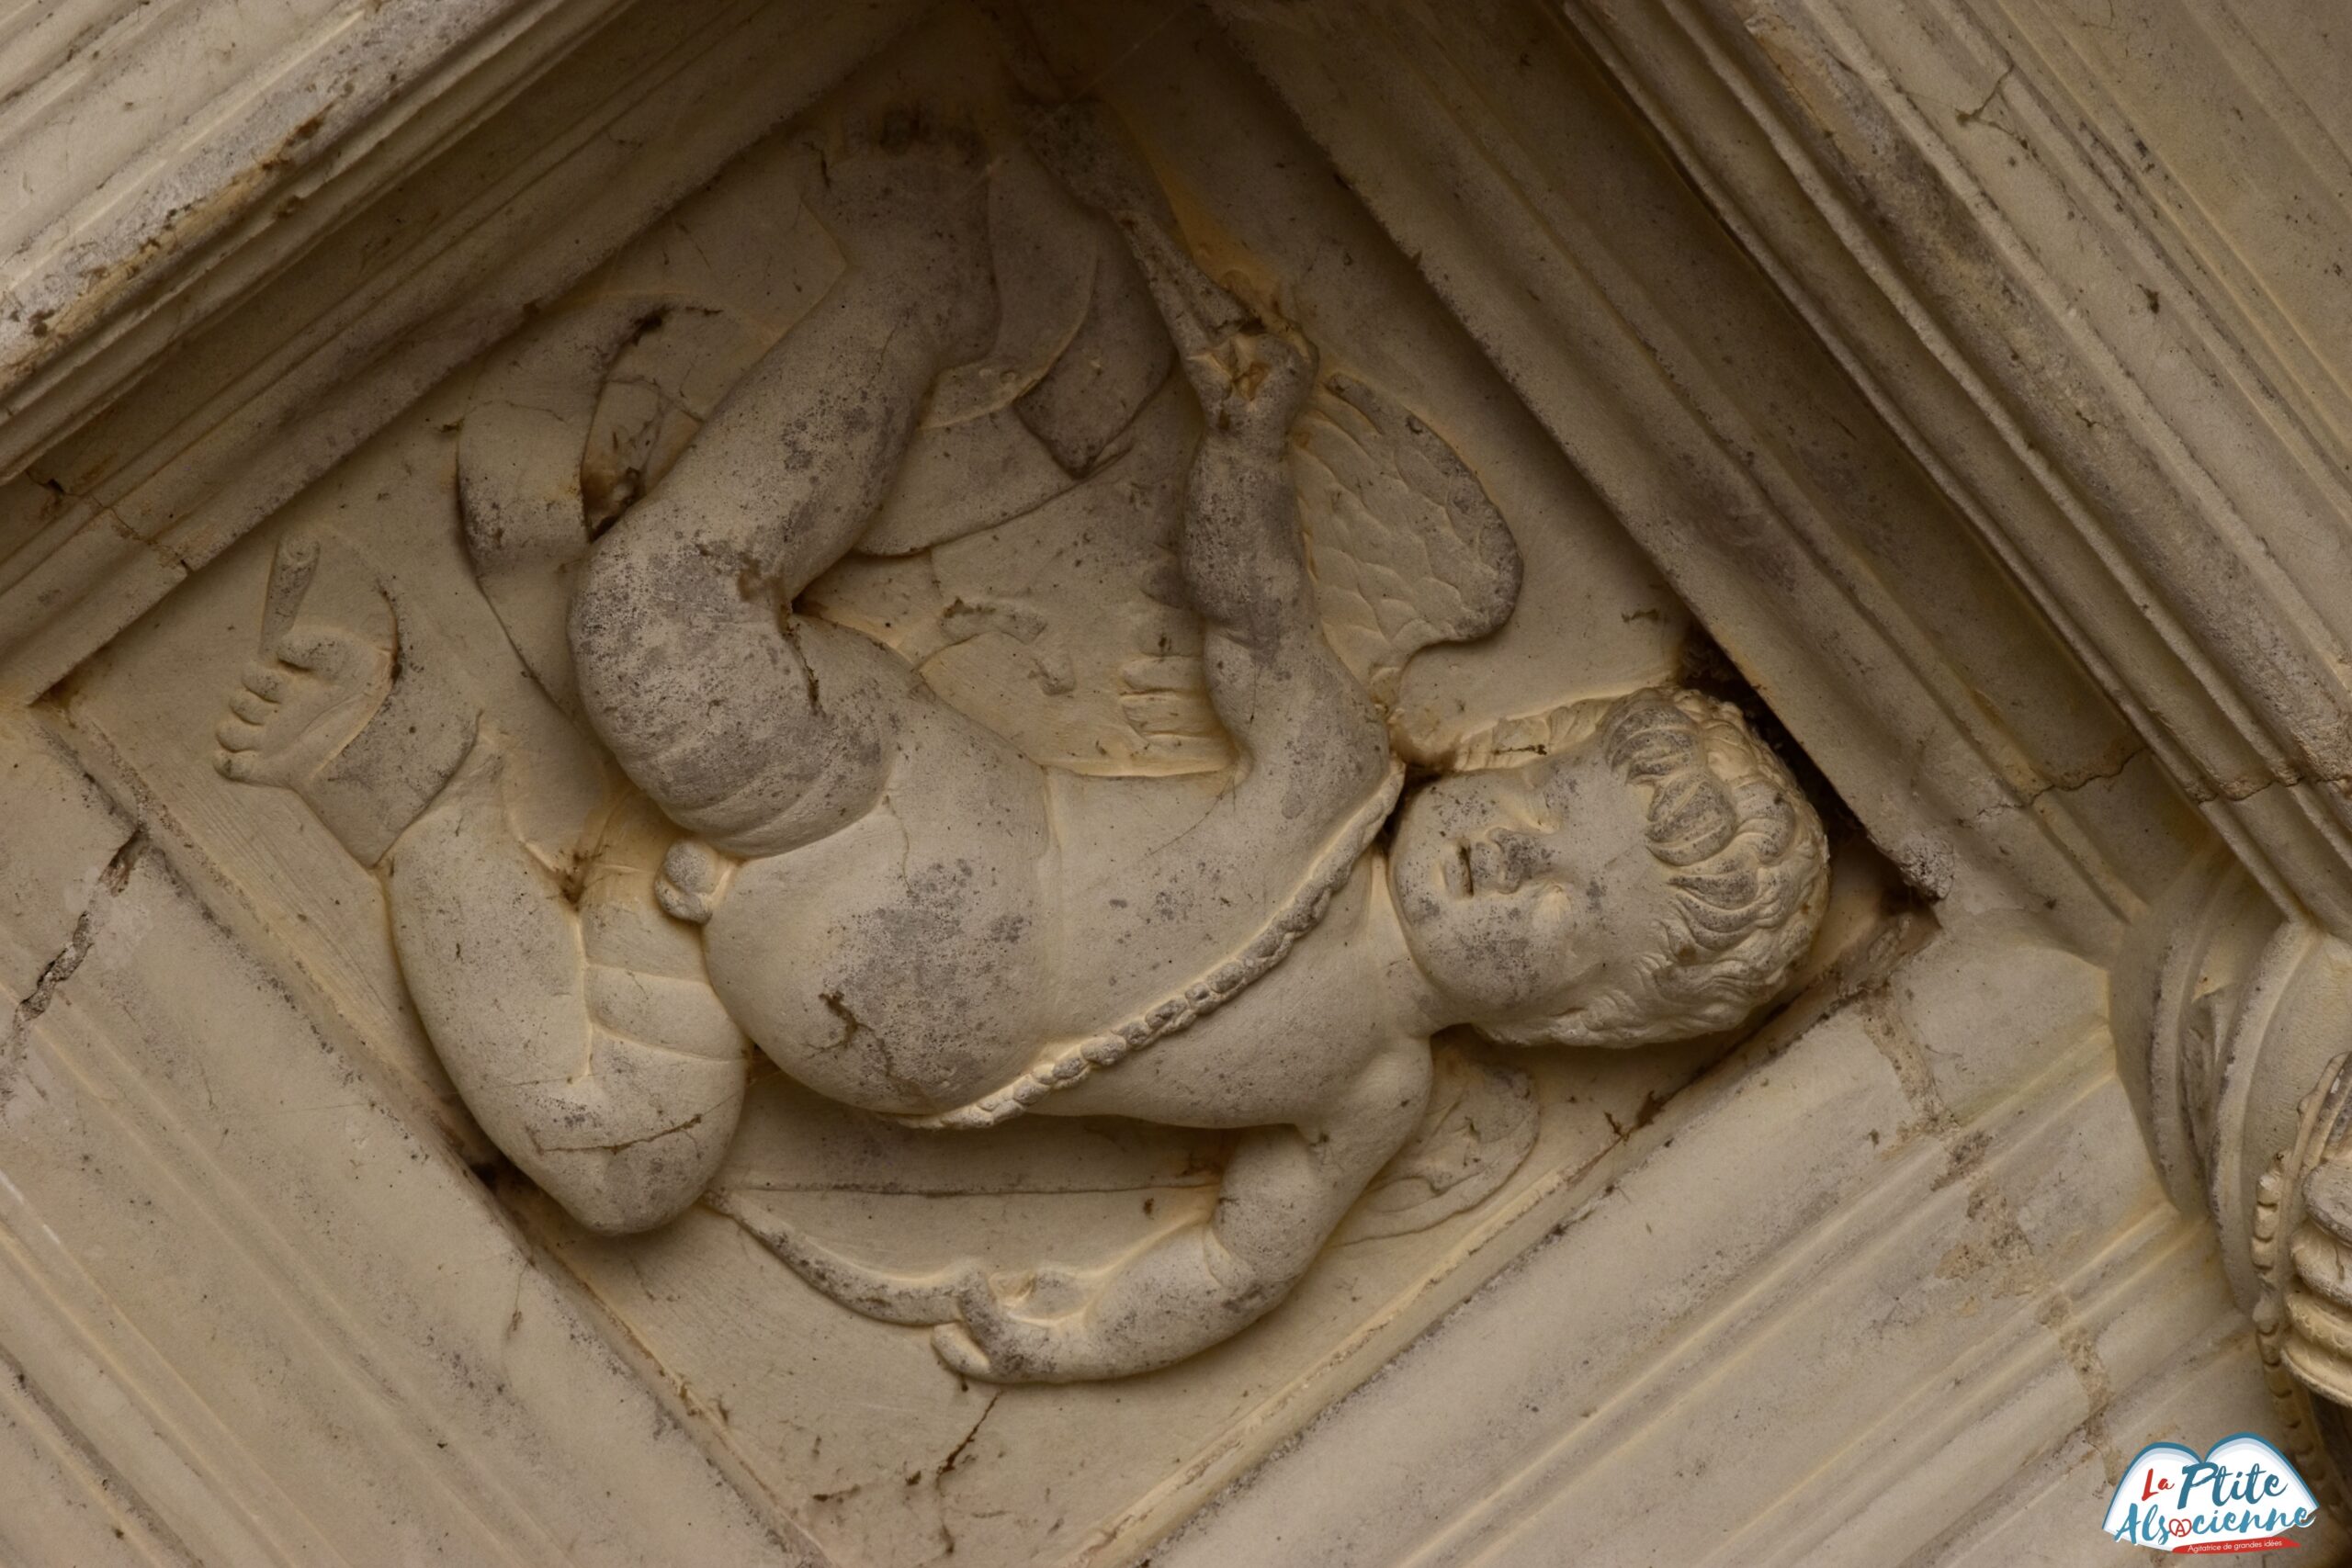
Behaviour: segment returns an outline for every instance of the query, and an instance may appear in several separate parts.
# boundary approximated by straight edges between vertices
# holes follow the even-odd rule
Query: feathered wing
[[[1385,706],[1393,702],[1403,670],[1414,654],[1435,644],[1476,640],[1501,626],[1516,602],[1522,570],[1515,542],[1495,505],[1456,450],[1420,418],[1375,389],[1342,375],[1330,375],[1293,430],[1292,468],[1326,635],[1350,670]],[[1256,329],[1253,310],[1205,274],[1179,239],[1177,218],[1147,164],[1100,104],[1072,104],[1040,113],[1029,127],[1030,146],[1071,191],[1118,224],[1182,355],[1205,354],[1234,333]]]
[[[1344,663],[1384,705],[1393,700],[1405,665],[1423,648],[1484,637],[1504,625],[1516,603],[1521,574],[1521,558],[1508,525],[1478,480],[1451,445],[1410,411],[1361,380],[1331,374],[1293,431],[1292,468],[1326,636]]]

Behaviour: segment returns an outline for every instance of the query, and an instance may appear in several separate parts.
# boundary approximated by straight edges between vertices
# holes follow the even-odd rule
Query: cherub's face
[[[1510,1023],[1566,1013],[1608,987],[1628,979],[1633,960],[1655,942],[1668,884],[1646,843],[1645,802],[1590,743],[1524,766],[1448,775],[1416,791],[1400,814],[1390,858],[1390,877],[1409,948],[1421,970],[1464,1022]]]

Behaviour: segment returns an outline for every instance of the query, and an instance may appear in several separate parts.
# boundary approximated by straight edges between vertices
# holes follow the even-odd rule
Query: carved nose
[[[1477,892],[1510,893],[1516,890],[1523,877],[1522,855],[1505,840],[1517,836],[1498,831],[1474,843],[1468,850],[1473,889]]]

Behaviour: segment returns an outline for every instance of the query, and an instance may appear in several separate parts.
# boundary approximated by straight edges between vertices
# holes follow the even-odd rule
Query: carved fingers
[[[1138,754],[1148,758],[1189,758],[1202,754],[1214,758],[1223,732],[1209,700],[1204,662],[1197,654],[1148,656],[1125,661],[1119,671],[1117,691],[1121,714],[1134,736]]]
[[[659,906],[673,918],[696,925],[707,924],[738,863],[698,840],[687,839],[675,842],[666,853],[654,886]]]
[[[935,1351],[948,1367],[966,1378],[1000,1382],[1069,1381],[1114,1375],[1134,1369],[1113,1365],[1084,1309],[1097,1286],[1090,1276],[1057,1268],[991,1279],[974,1268],[956,1283],[953,1292],[960,1320],[938,1325],[932,1337]]]
[[[1093,1369],[1091,1359],[1079,1354],[1080,1338],[1069,1326],[1026,1319],[1001,1309],[972,1307],[963,1322],[939,1325],[933,1333],[933,1349],[951,1370],[972,1380],[1004,1382],[1068,1381],[1105,1374]]]
[[[1000,1370],[979,1340],[961,1323],[945,1323],[935,1327],[933,1334],[933,1349],[944,1365],[963,1378],[985,1382],[1010,1382],[1027,1381],[1018,1373]]]

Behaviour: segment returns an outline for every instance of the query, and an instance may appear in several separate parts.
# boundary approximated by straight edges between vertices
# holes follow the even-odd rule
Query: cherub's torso
[[[1388,761],[1385,732],[1368,716],[1328,765],[1190,773],[1097,777],[1037,765],[1001,731],[950,708],[907,663],[958,657],[956,642],[933,649],[879,600],[852,607],[832,581],[812,593],[842,618],[830,627],[803,619],[795,647],[823,705],[872,699],[890,711],[875,730],[892,753],[878,800],[853,821],[814,824],[800,847],[743,863],[705,930],[709,976],[735,1020],[783,1069],[826,1096],[876,1111],[923,1114],[964,1106],[1008,1085],[1047,1048],[1114,1030],[1238,957],[1295,897],[1339,831],[1374,805]],[[1030,392],[1003,408],[925,427],[862,547],[891,558],[952,551],[967,567],[973,532],[1072,523],[1069,536],[959,612],[1016,643],[1029,639],[1015,614],[1027,594],[1086,592],[1079,564],[1159,547],[1171,574],[1199,424],[1191,393],[1163,386],[1172,355],[1141,275],[1106,223],[1077,215],[1103,258],[1084,319]],[[1187,1073],[1230,1035],[1240,1064],[1271,1061],[1269,1038],[1322,1039],[1351,1010],[1349,965],[1324,961],[1319,1024],[1286,1029],[1273,1013],[1300,1000],[1305,964],[1287,963],[1184,1033]],[[1077,637],[1096,661],[1177,663],[1195,649]],[[1114,1110],[1093,1081],[1055,1106]],[[1334,909],[1369,910],[1360,874]],[[1160,604],[1188,592],[1172,579],[1145,593]],[[946,457],[960,484],[931,483]],[[1301,732],[1282,744],[1330,749]]]
[[[1320,851],[1371,802],[1371,789],[1322,802],[1262,798],[1227,773],[1162,779],[1088,779],[1035,766],[993,733],[933,702],[899,719],[898,755],[879,801],[849,826],[788,852],[742,864],[704,932],[710,979],[740,1025],[789,1074],[828,1096],[876,1111],[925,1113],[967,1103],[1012,1080],[1046,1046],[1114,1028],[1236,956],[1301,887]],[[1192,1059],[1233,1029],[1260,1030],[1258,1056],[1267,1055],[1261,1011],[1294,988],[1283,976],[1318,967],[1338,994],[1351,985],[1328,960],[1317,966],[1284,963],[1234,1003],[1186,1032]],[[1367,857],[1323,923],[1367,908]]]

